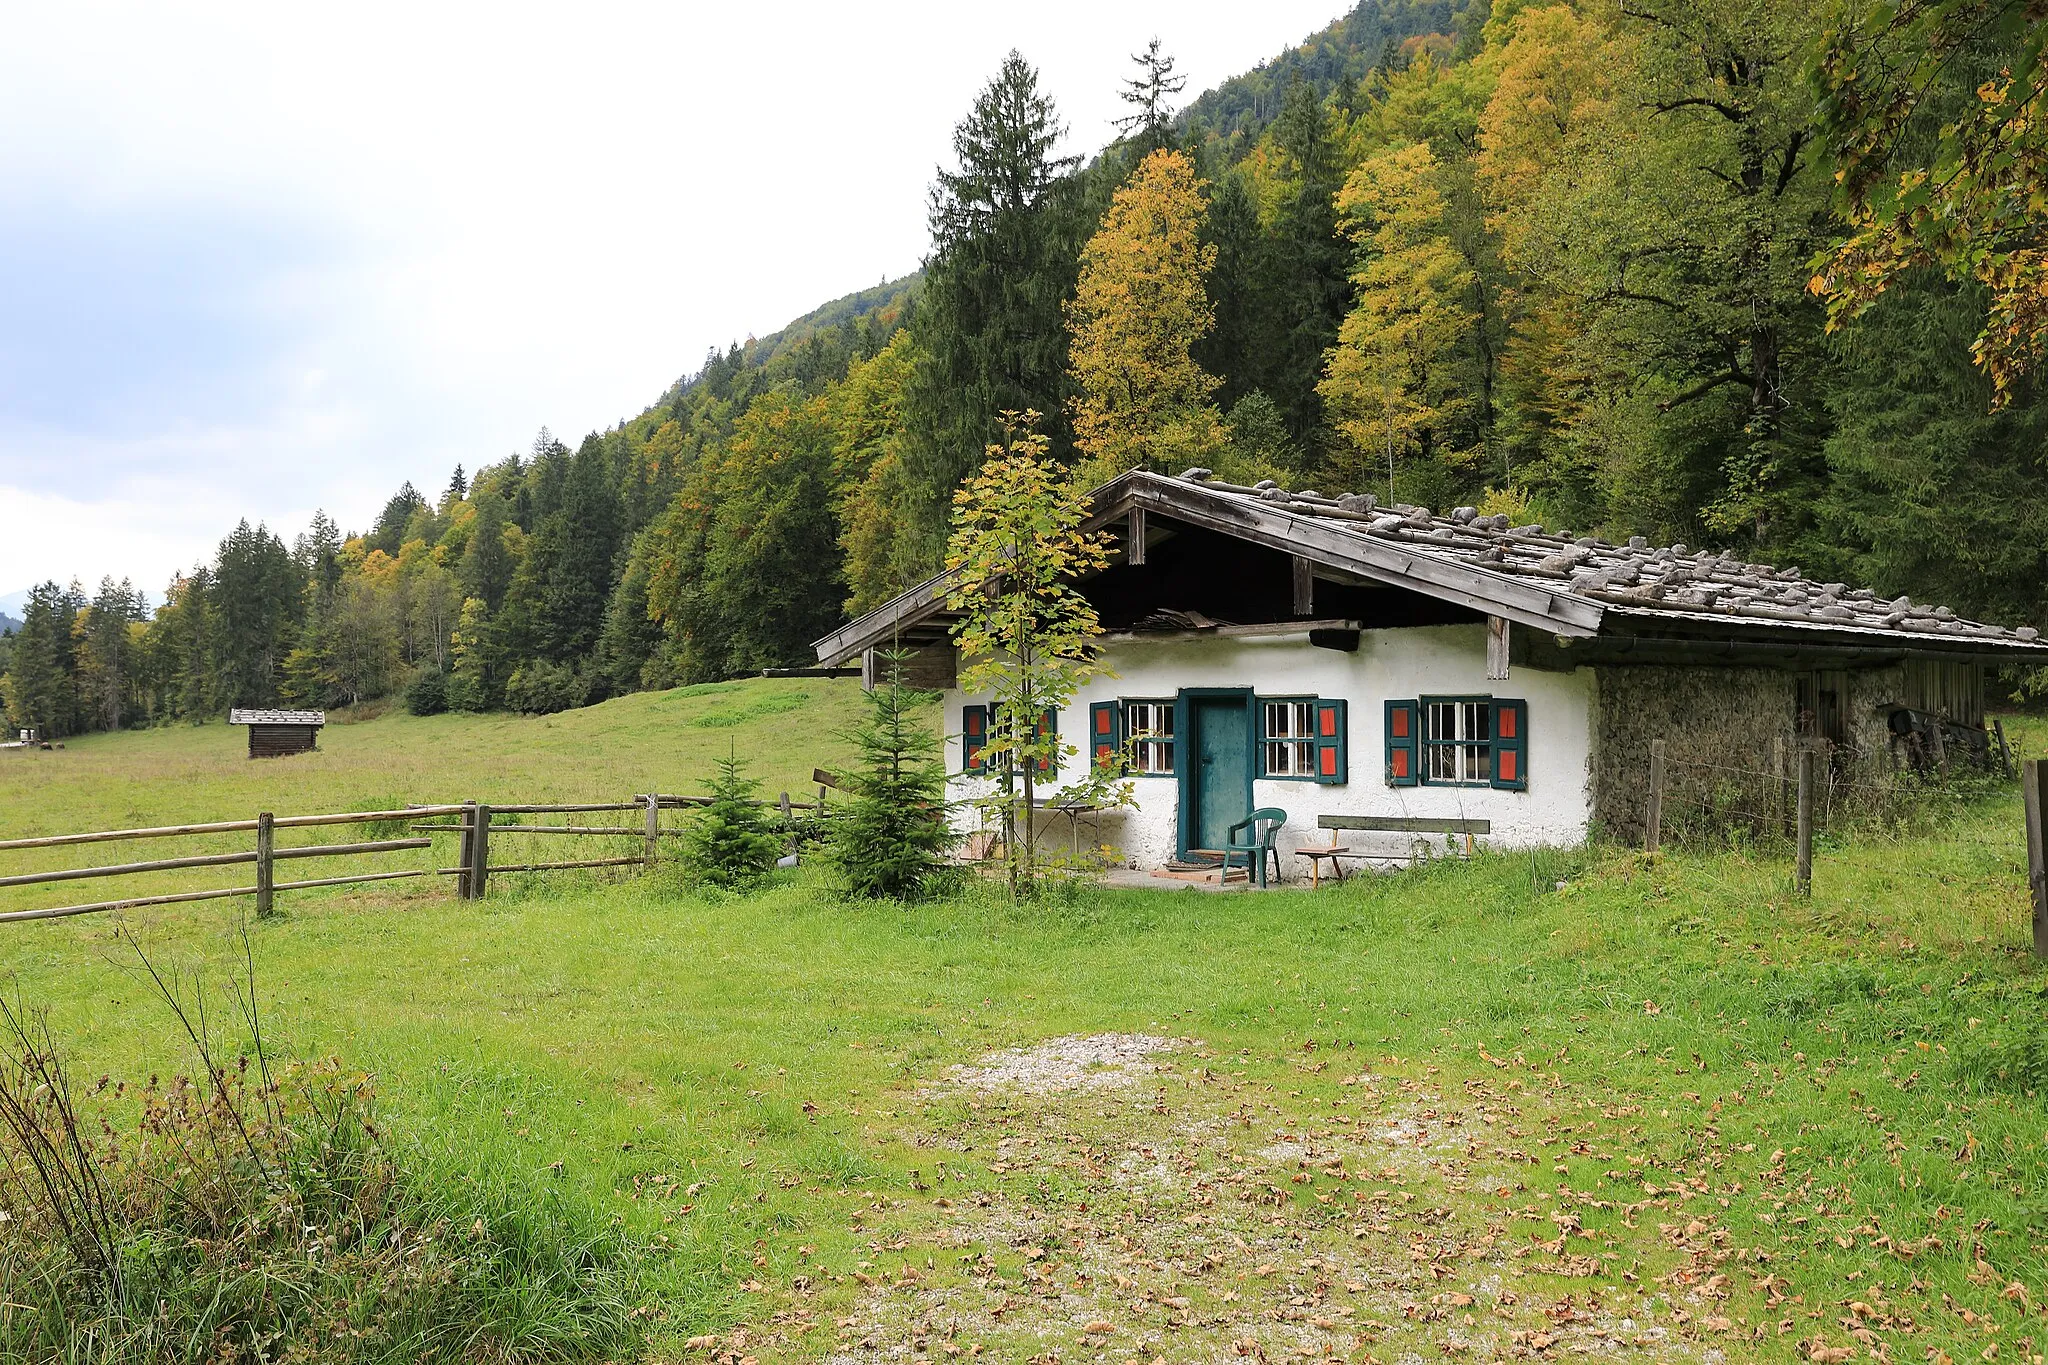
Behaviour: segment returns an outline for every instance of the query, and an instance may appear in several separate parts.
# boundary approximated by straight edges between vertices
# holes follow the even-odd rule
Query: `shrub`
[[[406,688],[404,700],[409,713],[418,716],[439,715],[449,709],[449,688],[447,675],[438,669],[428,666],[417,671]]]
[[[946,776],[938,738],[919,713],[933,698],[901,684],[901,655],[891,655],[889,680],[865,693],[866,714],[841,735],[860,750],[860,762],[844,779],[852,798],[834,818],[825,854],[847,896],[914,900],[932,892],[945,867],[941,856],[952,842],[944,796]]]
[[[701,809],[685,837],[683,861],[693,879],[728,888],[743,886],[757,880],[774,866],[784,844],[774,833],[766,811],[754,800],[760,784],[741,775],[745,764],[733,756],[717,761],[718,774],[710,785],[710,803]]]
[[[569,665],[533,660],[522,665],[512,673],[506,684],[505,699],[507,706],[522,713],[544,715],[575,708],[585,704],[587,688],[583,679]]]

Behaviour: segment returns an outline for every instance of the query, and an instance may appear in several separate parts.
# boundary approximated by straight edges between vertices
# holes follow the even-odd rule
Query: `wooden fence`
[[[0,922],[44,919],[240,896],[253,896],[258,917],[271,915],[278,892],[425,877],[454,877],[458,897],[482,899],[491,875],[638,865],[649,870],[660,860],[659,842],[685,831],[661,824],[660,811],[705,806],[710,798],[652,793],[617,802],[492,805],[475,801],[374,811],[285,816],[262,812],[252,819],[44,836],[0,841],[0,853],[122,841],[253,834],[252,849],[0,876],[0,889],[205,868],[253,865],[253,884],[134,896],[75,904],[0,912]],[[458,840],[454,866],[434,866],[283,881],[276,880],[277,864],[309,859],[385,854],[433,848],[437,837]],[[639,852],[626,856],[492,864],[492,838],[512,835],[631,837],[640,841]],[[413,837],[282,847],[275,842],[278,830],[365,823],[405,824]],[[599,825],[518,823],[507,816],[627,813],[640,817],[633,823]],[[826,789],[837,781],[820,770],[817,802],[793,802],[785,791],[776,802],[757,802],[792,820],[798,812],[826,814]]]

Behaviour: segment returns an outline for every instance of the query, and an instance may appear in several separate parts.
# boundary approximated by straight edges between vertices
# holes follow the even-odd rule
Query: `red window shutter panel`
[[[1337,699],[1317,699],[1316,704],[1316,781],[1329,786],[1348,782],[1348,746],[1347,702]]]
[[[1492,704],[1493,766],[1491,785],[1497,789],[1526,790],[1528,778],[1527,769],[1527,702],[1520,699],[1495,699]]]
[[[1418,702],[1413,699],[1387,700],[1384,711],[1385,735],[1386,783],[1392,786],[1413,786],[1419,783],[1418,723]]]

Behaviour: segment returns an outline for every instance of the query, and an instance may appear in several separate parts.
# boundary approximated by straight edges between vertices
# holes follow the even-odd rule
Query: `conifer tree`
[[[47,581],[30,590],[10,656],[6,698],[9,723],[16,728],[34,728],[43,739],[63,738],[78,729],[74,685],[75,660],[72,650],[72,630],[77,608],[76,594],[68,593],[54,581]]]
[[[930,195],[928,214],[932,244],[913,330],[919,359],[910,390],[905,464],[924,501],[909,511],[922,533],[928,567],[939,559],[952,491],[1002,431],[1002,413],[1029,410],[1051,415],[1054,446],[1065,449],[1068,386],[1063,305],[1074,285],[1081,228],[1070,176],[1079,159],[1054,152],[1066,131],[1030,64],[1013,50],[953,134],[955,170],[941,170]]]
[[[693,820],[684,839],[683,862],[692,878],[732,890],[755,882],[773,868],[784,841],[772,832],[764,808],[755,801],[760,783],[744,776],[745,764],[730,752],[727,758],[716,761],[717,774],[709,785],[710,801]]]
[[[882,654],[888,665],[888,678],[863,695],[864,714],[841,736],[859,750],[859,761],[841,777],[853,799],[837,811],[825,853],[846,895],[910,901],[931,893],[944,866],[942,855],[954,839],[947,821],[946,776],[939,739],[929,722],[929,709],[937,696],[907,687],[902,678],[903,653],[891,651]]]
[[[503,499],[493,490],[478,493],[474,500],[475,514],[468,542],[460,564],[459,577],[465,596],[481,599],[487,608],[495,610],[502,602],[513,577],[514,565],[505,541],[506,518]]]
[[[1201,244],[1202,185],[1185,153],[1157,150],[1146,157],[1114,199],[1104,224],[1083,248],[1078,290],[1067,311],[1073,328],[1071,363],[1078,392],[1072,406],[1076,445],[1088,458],[1080,477],[1087,488],[1134,467],[1166,472],[1213,462],[1228,439],[1211,396],[1218,382],[1194,361],[1190,346],[1210,328],[1213,316],[1202,278],[1215,259],[1215,247]]]
[[[1133,109],[1130,114],[1115,121],[1115,126],[1135,157],[1141,159],[1153,152],[1172,146],[1171,127],[1175,112],[1171,100],[1186,88],[1187,77],[1175,74],[1175,63],[1170,55],[1162,53],[1160,40],[1156,36],[1149,41],[1145,52],[1133,55],[1131,60],[1140,69],[1137,76],[1126,79],[1120,98]]]
[[[1316,387],[1324,354],[1334,342],[1349,301],[1348,255],[1338,227],[1333,200],[1345,176],[1335,117],[1310,84],[1298,78],[1287,87],[1282,110],[1272,129],[1272,142],[1284,169],[1283,194],[1262,247],[1257,273],[1258,316],[1245,386],[1262,388],[1278,405],[1296,441],[1312,450],[1321,448],[1323,416]]]

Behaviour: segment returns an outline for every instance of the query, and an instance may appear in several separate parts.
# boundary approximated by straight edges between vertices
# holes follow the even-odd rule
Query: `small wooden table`
[[[1311,861],[1311,886],[1313,890],[1320,886],[1319,872],[1322,859],[1328,858],[1332,864],[1334,880],[1341,883],[1345,877],[1340,860],[1342,856],[1350,856],[1354,851],[1347,846],[1333,845],[1325,847],[1307,846],[1297,847],[1294,851],[1297,856],[1308,857]]]

